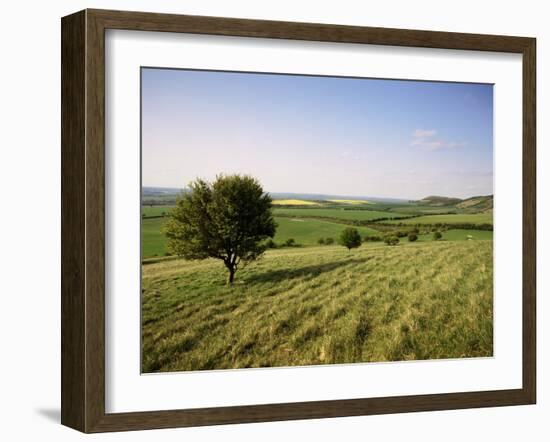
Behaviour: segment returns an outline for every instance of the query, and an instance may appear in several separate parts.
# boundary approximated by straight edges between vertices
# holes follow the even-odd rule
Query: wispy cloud
[[[437,136],[437,131],[435,130],[416,129],[413,133],[412,136],[411,146],[421,148],[426,150],[435,151],[440,150],[453,149],[462,147],[467,144],[463,142],[450,142],[442,139]]]
[[[413,134],[413,137],[416,138],[428,138],[432,137],[436,135],[436,131],[434,130],[430,130],[416,129]]]

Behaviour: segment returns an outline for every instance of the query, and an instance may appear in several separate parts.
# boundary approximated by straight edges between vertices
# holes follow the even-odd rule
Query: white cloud
[[[416,138],[425,138],[432,137],[436,135],[436,131],[434,130],[428,130],[416,129],[413,134],[413,137]]]
[[[412,137],[411,146],[418,147],[427,150],[433,151],[449,149],[453,149],[462,147],[467,144],[463,142],[449,142],[441,139],[436,136],[437,134],[436,130],[431,130],[417,129],[413,132]]]

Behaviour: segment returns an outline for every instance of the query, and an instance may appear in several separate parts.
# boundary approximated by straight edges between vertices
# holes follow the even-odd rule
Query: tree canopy
[[[189,189],[179,197],[166,225],[164,231],[168,239],[167,247],[171,253],[189,259],[197,259],[216,258],[222,260],[228,271],[228,283],[233,283],[235,274],[238,268],[260,257],[266,249],[265,240],[274,236],[276,228],[271,209],[272,201],[269,195],[265,193],[260,183],[254,177],[243,175],[219,175],[212,184],[199,178],[189,184]]]
[[[361,237],[357,229],[352,227],[348,227],[343,230],[339,238],[339,244],[349,249],[350,252],[352,248],[356,248],[360,246],[362,242]]]

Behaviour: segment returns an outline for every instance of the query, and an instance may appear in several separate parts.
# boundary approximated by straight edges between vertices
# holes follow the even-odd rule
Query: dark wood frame
[[[63,424],[84,432],[98,432],[347,416],[528,404],[536,402],[536,150],[536,40],[532,38],[302,23],[99,10],[85,10],[62,18],[62,339],[62,399],[61,420]],[[121,29],[350,43],[520,53],[523,60],[523,387],[519,389],[293,403],[105,414],[105,306],[104,302],[105,190],[105,136],[104,33],[105,29]]]

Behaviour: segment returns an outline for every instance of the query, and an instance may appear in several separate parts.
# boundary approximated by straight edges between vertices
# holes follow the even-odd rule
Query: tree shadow
[[[292,268],[268,271],[263,273],[253,274],[246,278],[246,283],[257,283],[276,282],[304,277],[310,279],[319,275],[345,266],[364,263],[373,258],[370,257],[363,258],[352,258],[341,261],[327,263],[296,268]]]

